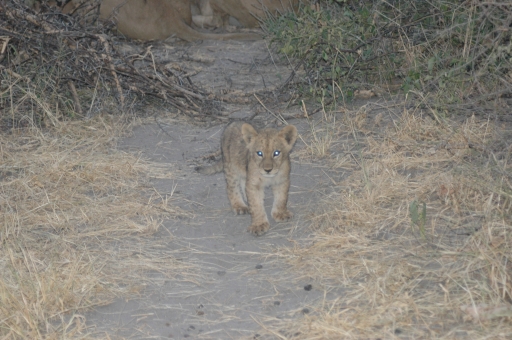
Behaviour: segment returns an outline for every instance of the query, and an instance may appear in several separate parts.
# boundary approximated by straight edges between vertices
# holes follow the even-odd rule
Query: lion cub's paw
[[[282,211],[272,212],[272,216],[276,222],[284,222],[289,220],[293,218],[293,214],[291,211],[287,210],[286,211]]]
[[[256,224],[252,224],[248,229],[248,231],[257,236],[259,236],[265,233],[269,228],[269,223],[267,222],[263,222],[265,223]]]
[[[241,215],[249,213],[249,208],[245,205],[236,205],[232,207],[235,214],[237,215]]]

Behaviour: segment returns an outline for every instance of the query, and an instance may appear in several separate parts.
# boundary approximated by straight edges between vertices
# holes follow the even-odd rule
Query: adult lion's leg
[[[210,0],[193,0],[191,3],[198,7],[199,13],[193,15],[192,18],[193,23],[199,27],[203,28],[208,27],[216,28],[225,26],[225,21],[226,23],[229,16],[225,13],[213,9],[211,5]]]

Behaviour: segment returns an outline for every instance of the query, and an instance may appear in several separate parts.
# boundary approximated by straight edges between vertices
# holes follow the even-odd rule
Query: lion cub
[[[235,122],[227,126],[223,134],[221,142],[222,160],[212,166],[198,167],[197,171],[203,174],[212,174],[224,170],[227,184],[228,197],[235,214],[245,214],[250,212],[252,221],[248,231],[256,235],[261,235],[269,229],[269,223],[264,207],[264,188],[271,185],[274,198],[272,210],[272,217],[279,222],[290,220],[293,215],[287,208],[288,193],[290,184],[290,173],[291,167],[289,154],[297,138],[297,130],[295,126],[289,125],[278,131],[270,128],[259,131],[255,130],[249,123]]]

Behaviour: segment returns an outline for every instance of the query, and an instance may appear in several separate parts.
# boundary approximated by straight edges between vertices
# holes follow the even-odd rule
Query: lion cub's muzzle
[[[279,169],[276,167],[274,165],[271,159],[263,162],[261,171],[260,172],[262,176],[267,178],[274,177],[277,173]]]
[[[272,168],[271,170],[267,170],[261,171],[261,175],[266,178],[270,178],[275,177],[275,176],[277,173],[277,171],[276,171],[272,173]]]

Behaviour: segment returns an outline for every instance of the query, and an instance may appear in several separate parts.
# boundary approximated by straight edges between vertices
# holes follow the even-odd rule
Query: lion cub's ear
[[[241,128],[244,141],[249,145],[254,139],[258,134],[256,130],[249,124],[248,123],[244,123]]]
[[[287,125],[287,126],[280,130],[278,134],[278,136],[282,138],[286,141],[290,148],[295,144],[298,134],[296,127],[292,125]]]

